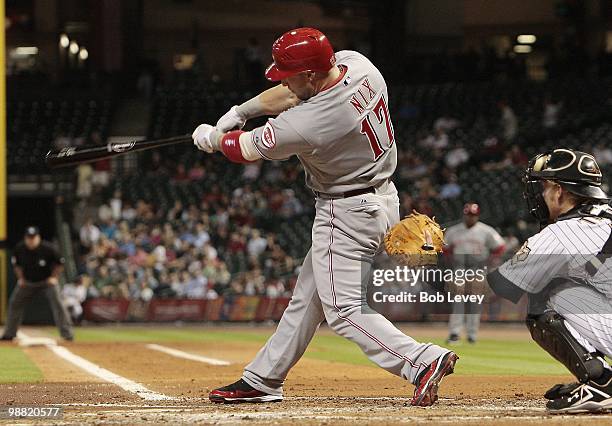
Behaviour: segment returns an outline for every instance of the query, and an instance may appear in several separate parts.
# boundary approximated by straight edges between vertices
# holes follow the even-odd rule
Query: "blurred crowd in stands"
[[[87,288],[87,297],[131,298],[147,301],[154,297],[198,298],[208,299],[237,294],[266,296],[273,298],[290,294],[295,282],[301,260],[288,255],[278,242],[274,232],[266,232],[256,227],[256,222],[274,217],[286,220],[303,213],[304,208],[291,189],[252,190],[249,185],[235,189],[232,193],[223,193],[219,187],[206,180],[206,170],[201,162],[187,169],[181,163],[170,171],[167,164],[158,164],[157,160],[150,163],[149,174],[167,174],[173,185],[185,185],[192,183],[211,186],[199,203],[184,205],[179,199],[165,209],[154,203],[140,199],[133,203],[125,199],[120,191],[116,191],[106,200],[100,198],[103,188],[93,184],[95,172],[78,174],[91,176],[90,181],[80,179],[78,192],[82,197],[79,209],[75,210],[74,224],[79,224],[80,266],[79,285]],[[243,175],[247,180],[258,177],[260,164],[245,167]],[[283,180],[287,178],[279,167],[266,175],[267,180]]]
[[[436,214],[430,204],[431,199],[452,199],[462,196],[463,189],[458,181],[458,169],[472,167],[485,171],[499,171],[526,167],[529,157],[514,140],[519,130],[519,121],[512,108],[504,101],[500,101],[497,105],[499,109],[499,119],[496,125],[497,129],[470,148],[452,140],[452,134],[463,126],[461,121],[453,117],[443,116],[436,119],[430,131],[417,137],[415,146],[398,150],[398,164],[396,175],[403,179],[410,181],[417,190],[416,196],[407,192],[402,193],[402,213],[407,214],[413,209],[430,215]],[[542,110],[541,124],[543,129],[553,129],[557,125],[562,106],[561,102],[555,103],[547,99]]]

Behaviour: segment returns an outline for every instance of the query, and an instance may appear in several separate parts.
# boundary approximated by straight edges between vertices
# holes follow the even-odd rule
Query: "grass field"
[[[2,367],[0,370],[0,383],[30,383],[42,381],[43,377],[42,373],[38,367],[28,358],[20,348],[14,347],[0,347],[0,358]]]
[[[480,340],[474,345],[465,343],[452,347],[462,359],[455,374],[464,375],[509,375],[513,376],[532,375],[556,375],[567,374],[566,370],[533,342],[525,339],[500,335],[499,337],[487,337]],[[247,342],[264,344],[271,333],[269,329],[254,328],[251,330],[213,329],[137,327],[119,327],[98,327],[78,329],[76,333],[76,340],[80,342],[96,343],[105,342],[168,342],[191,343],[229,342],[236,343]],[[305,355],[307,358],[358,365],[373,365],[355,344],[326,330],[314,337]],[[419,340],[423,340],[444,346],[444,339],[437,334],[419,336]]]

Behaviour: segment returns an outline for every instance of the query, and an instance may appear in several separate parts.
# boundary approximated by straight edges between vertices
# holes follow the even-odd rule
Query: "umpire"
[[[61,335],[65,340],[72,341],[73,336],[71,319],[61,301],[60,296],[58,278],[62,271],[64,261],[59,252],[49,243],[42,240],[38,228],[30,225],[26,230],[23,241],[16,246],[12,260],[17,282],[10,299],[7,323],[1,340],[11,340],[15,338],[18,328],[22,321],[23,313],[26,305],[37,292],[44,292],[50,303],[55,323],[58,327]]]

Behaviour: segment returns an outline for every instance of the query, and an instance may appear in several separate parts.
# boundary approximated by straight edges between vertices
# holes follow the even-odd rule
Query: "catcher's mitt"
[[[437,254],[443,251],[444,239],[443,230],[435,220],[423,214],[413,211],[414,212],[392,227],[386,234],[384,238],[384,247],[389,256],[401,263],[412,267],[437,264]]]

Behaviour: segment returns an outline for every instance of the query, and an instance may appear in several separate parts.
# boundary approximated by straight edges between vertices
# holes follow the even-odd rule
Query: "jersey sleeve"
[[[456,233],[454,227],[451,227],[445,232],[444,237],[445,245],[450,249],[454,248],[453,247]]]
[[[501,246],[505,244],[505,242],[499,233],[493,228],[489,228],[489,233],[488,231],[485,243],[488,250],[493,251],[494,251]]]
[[[23,266],[22,247],[23,246],[19,245],[14,249],[11,259],[11,263],[14,267],[16,266],[21,267]]]
[[[565,247],[555,233],[553,226],[548,226],[544,230],[528,239],[512,258],[500,266],[498,271],[501,276],[517,287],[528,293],[540,293],[553,279],[562,275],[568,266],[570,256]]]
[[[287,114],[292,110],[288,110],[280,115],[276,118],[269,119],[265,125],[251,131],[251,139],[255,147],[264,159],[273,160],[283,160],[287,159],[293,155],[301,154],[312,150],[311,146],[303,136],[290,124],[290,118],[295,116],[295,114]]]

